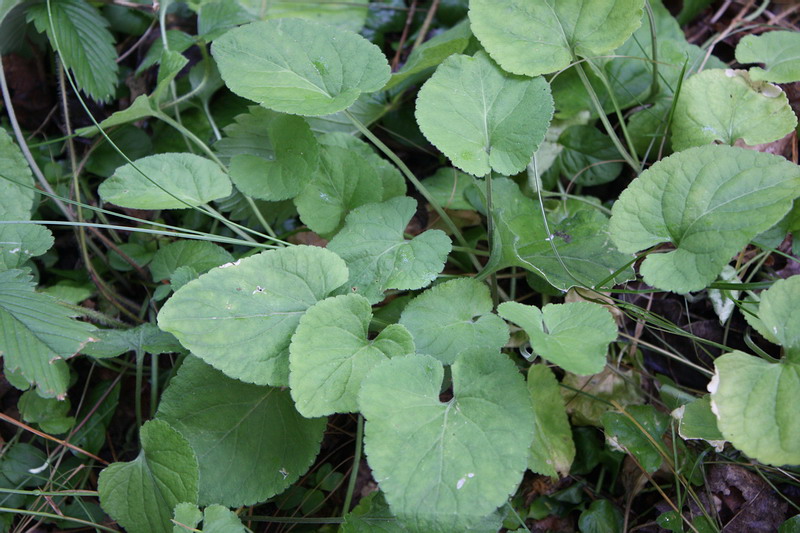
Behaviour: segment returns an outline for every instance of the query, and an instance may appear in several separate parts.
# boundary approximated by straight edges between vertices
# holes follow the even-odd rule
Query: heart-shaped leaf
[[[502,319],[492,312],[493,306],[489,290],[486,285],[470,278],[465,278],[445,282],[427,290],[408,304],[403,311],[399,323],[407,328],[413,336],[417,352],[432,356],[446,364],[452,364],[461,353],[473,349],[492,351],[501,349],[509,339],[508,329]]]
[[[385,85],[390,75],[389,63],[379,48],[357,34],[304,20],[291,18],[251,23],[229,31],[213,43],[212,52],[226,85],[235,93],[274,110],[293,114],[317,116],[331,114],[349,108],[361,94],[377,91]]]
[[[393,358],[377,365],[363,382],[358,402],[366,419],[365,448],[369,464],[394,513],[413,531],[438,532],[463,531],[504,503],[517,486],[526,467],[528,450],[533,436],[533,418],[529,398],[522,377],[509,359],[496,351],[476,351],[462,354],[452,366],[453,398],[443,403],[439,398],[444,372],[443,364],[430,356],[414,355]]]
[[[135,460],[125,463],[113,463],[100,473],[98,484],[101,505],[103,509],[130,533],[172,533],[173,527],[171,520],[174,507],[181,502],[196,503],[198,496],[198,461],[187,440],[168,424],[160,420],[151,420],[144,424],[140,429],[141,451]]]
[[[784,92],[778,87],[768,83],[751,81],[746,71],[711,69],[694,75],[685,81],[675,108],[672,126],[672,145],[676,151],[717,142],[732,145],[740,139],[750,146],[778,140],[794,130],[797,124],[797,119]]]
[[[567,0],[549,1],[507,0],[470,0],[470,20],[473,32],[495,61],[504,69],[515,74],[535,76],[554,72],[568,67],[576,56],[591,57],[609,52],[620,46],[641,24],[645,0]]]
[[[562,304],[547,304],[542,309],[514,302],[506,302],[497,307],[500,316],[519,325],[528,334],[533,351],[549,361],[558,365],[570,372],[580,375],[589,375],[601,372],[605,365],[608,345],[617,338],[617,327],[611,314],[602,306],[589,302],[573,302]]]
[[[154,255],[149,267],[153,280],[157,282],[168,279],[179,267],[189,266],[199,273],[204,273],[214,267],[233,261],[233,256],[223,248],[208,241],[184,240],[168,244],[159,249]]]
[[[800,34],[793,31],[773,31],[759,35],[749,34],[742,38],[737,45],[735,52],[737,62],[745,64],[754,63],[764,64],[765,68],[753,67],[749,69],[750,79],[757,81],[766,81],[776,83],[789,83],[800,81]]]
[[[347,280],[348,272],[344,262],[332,252],[318,247],[296,246],[262,253],[221,266],[182,287],[164,306],[158,316],[159,327],[174,334],[182,344],[196,355],[231,377],[250,383],[281,386],[288,384],[288,349],[291,338],[304,312],[313,305],[328,296]]]
[[[53,246],[54,241],[53,236],[49,229],[42,225],[21,223],[17,224],[0,223],[0,271],[8,270],[20,267],[31,258],[44,254]]]
[[[450,158],[455,166],[473,175],[484,176],[492,170],[504,175],[517,174],[525,169],[544,136],[553,114],[553,106],[548,83],[542,78],[525,78],[504,73],[485,53],[479,52],[474,56],[452,55],[443,62],[418,93],[416,117],[421,130],[428,140]]]
[[[405,240],[403,234],[416,209],[416,202],[410,197],[397,197],[382,203],[365,205],[348,214],[344,228],[330,241],[328,248],[344,259],[350,271],[350,276],[347,285],[348,289],[363,295],[373,304],[383,300],[383,292],[388,289],[415,290],[429,285],[443,268],[451,247],[450,239],[441,230],[429,230],[409,240]]]
[[[229,506],[252,505],[283,491],[304,474],[318,453],[326,423],[326,419],[308,419],[301,416],[295,408],[288,391],[276,388],[253,385],[229,378],[197,358],[191,356],[183,364],[162,397],[157,416],[170,424],[186,438],[197,456],[200,470],[199,504],[204,505],[217,502]]]
[[[114,175],[101,184],[98,191],[103,200],[119,206],[137,209],[180,209],[199,206],[213,200],[223,198],[231,194],[231,184],[228,177],[217,164],[205,158],[188,153],[165,153],[146,157],[118,168]]]
[[[553,477],[566,476],[575,457],[575,447],[560,388],[553,371],[545,365],[538,364],[530,366],[527,384],[533,407],[535,419],[534,437],[529,451],[528,468],[537,473]]]
[[[646,283],[660,289],[683,293],[703,289],[717,277],[731,257],[756,236],[780,221],[792,207],[793,200],[800,195],[800,168],[779,156],[726,146],[703,146],[677,153],[654,164],[630,184],[614,205],[610,226],[611,238],[622,252],[634,253],[664,242],[672,243],[676,250],[648,255],[641,266],[641,273]]]

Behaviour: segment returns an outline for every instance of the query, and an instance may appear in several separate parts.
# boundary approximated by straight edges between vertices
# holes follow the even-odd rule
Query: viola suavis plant
[[[0,348],[8,382],[20,390],[19,417],[50,441],[13,437],[0,461],[5,528],[23,516],[108,530],[105,514],[128,533],[262,530],[252,508],[294,494],[294,507],[309,515],[323,504],[325,475],[314,488],[310,468],[334,453],[323,445],[334,420],[354,420],[352,472],[324,491],[345,491],[332,519],[260,518],[318,531],[447,533],[528,529],[524,520],[579,511],[580,531],[621,531],[630,521],[599,480],[590,505],[580,498],[541,496],[532,507],[523,477],[586,475],[599,464],[614,477],[626,453],[645,482],[668,471],[685,497],[656,517],[669,531],[717,531],[723,524],[697,495],[710,442],[726,459],[789,469],[800,462],[800,287],[796,251],[784,238],[800,229],[800,167],[765,146],[793,134],[798,121],[780,84],[800,82],[800,33],[768,29],[741,39],[728,63],[689,41],[661,0],[481,0],[442,2],[434,37],[425,40],[433,19],[427,16],[410,55],[392,69],[382,28],[414,20],[401,2],[273,2],[270,8],[249,0],[163,2],[156,14],[81,0],[0,1],[3,54],[17,49],[10,27],[55,51],[62,98],[115,100],[122,66],[114,35],[144,36],[148,25],[162,29],[131,76],[152,70],[151,89],[131,94],[130,105],[75,133],[93,144],[79,164],[68,114],[65,139],[34,146],[21,130],[3,77],[7,121],[0,133]],[[677,297],[684,302],[707,302],[724,325],[747,342],[706,341],[661,315],[652,299]],[[120,403],[120,381],[135,376],[129,454],[100,469],[94,493],[77,492],[95,478],[65,473],[106,462],[99,456]],[[66,224],[88,275],[64,270],[50,228]],[[643,328],[689,337],[702,357],[643,340]],[[648,365],[651,353],[669,356],[708,392]],[[196,34],[167,28],[169,17],[197,17]],[[768,258],[781,256],[792,267],[769,269]],[[373,493],[355,494],[369,471]],[[59,513],[41,506],[42,486]],[[603,430],[605,446],[583,425]],[[71,163],[46,147],[64,147]],[[97,365],[105,379],[86,376]],[[439,154],[420,155],[426,142]]]

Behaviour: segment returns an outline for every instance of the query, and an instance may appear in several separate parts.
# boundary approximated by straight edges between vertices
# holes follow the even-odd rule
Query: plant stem
[[[356,445],[353,462],[353,466],[351,470],[350,478],[348,483],[346,495],[343,507],[343,516],[349,512],[358,475],[361,459],[363,443],[363,435],[364,419],[362,415],[358,413],[357,418],[357,427],[355,439]]]
[[[494,224],[492,184],[492,172],[491,169],[485,177],[486,197],[487,227],[487,236],[490,253],[494,253]],[[499,301],[497,275],[494,269],[489,277],[490,281],[490,287],[494,309],[498,309]]]

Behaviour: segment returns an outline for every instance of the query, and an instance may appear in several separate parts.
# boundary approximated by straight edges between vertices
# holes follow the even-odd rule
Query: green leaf
[[[319,234],[325,235],[334,233],[341,228],[346,214],[358,206],[381,201],[383,194],[382,185],[376,169],[370,165],[368,161],[356,153],[334,146],[326,146],[322,149],[319,167],[310,178],[310,182],[294,200],[302,221],[312,230]]]
[[[676,250],[647,255],[639,270],[647,284],[661,289],[682,293],[703,289],[717,277],[730,259],[754,237],[780,221],[791,208],[794,198],[800,195],[800,168],[778,156],[728,146],[706,146],[691,149],[675,154],[656,163],[632,182],[615,203],[609,229],[613,241],[622,252],[634,253],[664,242],[672,242]]]
[[[627,414],[612,412],[605,413],[602,418],[606,433],[615,445],[623,448],[634,456],[645,471],[651,473],[655,472],[661,465],[662,461],[663,445],[661,441],[662,436],[669,426],[669,416],[658,411],[650,405],[633,405],[626,408]]]
[[[744,313],[749,323],[757,329],[769,341],[782,346],[788,351],[793,352],[800,347],[800,310],[796,304],[800,296],[800,276],[793,276],[789,278],[776,281],[768,290],[761,293],[757,321],[751,321],[748,313]]]
[[[608,222],[605,216],[597,210],[581,210],[570,216],[559,220],[548,220],[549,234],[538,202],[523,195],[516,184],[508,178],[492,179],[493,187],[495,231],[494,247],[490,261],[486,266],[486,270],[493,271],[509,266],[518,266],[540,275],[558,289],[565,290],[575,285],[592,286],[601,282],[619,270],[624,269],[613,278],[616,283],[631,279],[633,273],[630,268],[622,269],[631,260],[631,256],[620,253],[610,241],[607,229]]]
[[[219,267],[182,287],[163,307],[158,317],[158,325],[164,330],[174,334],[182,344],[196,355],[233,378],[262,385],[288,385],[288,351],[290,340],[303,314],[311,306],[327,297],[347,280],[348,272],[344,262],[333,253],[325,249],[307,246],[297,246],[262,253]]]
[[[0,204],[0,220],[29,220],[35,193],[33,176],[22,153],[5,129],[0,128],[0,197],[4,199]]]
[[[533,415],[524,382],[515,365],[498,351],[477,351],[461,354],[452,367],[453,398],[445,403],[438,399],[444,373],[443,364],[430,356],[416,355],[393,358],[378,365],[364,380],[358,402],[366,419],[365,448],[369,464],[394,513],[413,531],[436,532],[464,531],[503,504],[518,485],[526,467],[528,450],[533,436]]]
[[[33,224],[12,224],[0,222],[0,271],[8,270],[20,267],[29,259],[43,254],[52,247],[54,240],[51,232],[44,226]]]
[[[589,186],[601,185],[612,181],[618,177],[623,167],[621,157],[610,138],[592,126],[575,125],[568,128],[558,137],[558,144],[564,148],[559,154],[557,160],[562,172],[572,181],[578,185]]]
[[[455,26],[435,36],[418,47],[413,49],[402,68],[392,75],[384,90],[388,90],[431,69],[436,67],[451,55],[463,53],[472,36],[468,20],[465,20]]]
[[[116,148],[105,138],[99,139],[95,149],[89,154],[85,168],[89,172],[105,178],[110,177],[118,167],[123,165],[127,162],[117,150],[121,150],[127,157],[133,160],[152,154],[153,148],[150,136],[142,129],[132,125],[126,125],[108,132],[109,139],[115,144]]]
[[[344,516],[344,522],[340,527],[338,533],[404,533],[409,532],[403,522],[398,520],[391,512],[382,492],[376,490],[360,500],[358,505],[351,511]]]
[[[778,533],[796,533],[800,532],[800,513],[786,520],[779,528]]]
[[[59,50],[61,59],[66,67],[72,71],[77,86],[94,99],[100,101],[109,100],[114,94],[117,83],[118,67],[113,35],[108,30],[108,23],[95,7],[82,0],[50,0],[50,2],[35,3],[29,7],[27,14],[28,21],[33,21],[40,34],[46,32],[53,48]],[[52,27],[48,7],[52,16]]]
[[[311,307],[301,319],[290,346],[290,369],[289,382],[297,410],[305,417],[323,416],[335,413],[358,412],[357,396],[362,380],[372,368],[387,358],[414,353],[415,349],[411,334],[401,325],[394,324],[387,327],[373,340],[368,339],[369,324],[372,318],[372,311],[367,299],[357,294],[348,294],[324,300]]]
[[[570,417],[574,425],[583,425],[602,426],[602,415],[612,409],[612,400],[623,407],[639,404],[644,401],[640,374],[631,370],[613,369],[608,366],[601,373],[590,376],[578,376],[574,374],[567,373],[562,380],[564,387],[560,390]],[[576,459],[576,463],[582,460],[579,453]]]
[[[710,395],[705,395],[700,398],[680,407],[673,412],[672,416],[679,420],[678,432],[681,438],[688,440],[695,439],[701,439],[707,441],[721,452],[725,441],[724,437],[720,432],[717,425],[717,420],[711,408]]]
[[[19,372],[29,384],[36,385],[38,394],[46,398],[65,398],[69,379],[69,369],[64,361],[77,353],[84,344],[92,340],[91,335],[94,329],[90,324],[74,320],[75,313],[59,304],[51,297],[34,292],[34,285],[29,274],[21,270],[0,271],[0,353],[4,358],[5,372]]]
[[[0,0],[0,22],[2,22],[8,13],[17,5],[22,1],[20,0]]]
[[[342,132],[331,132],[319,135],[319,142],[324,145],[341,147],[357,154],[367,160],[378,173],[383,187],[383,195],[381,201],[385,201],[396,196],[404,196],[407,190],[404,177],[396,167],[384,158],[378,155],[370,145],[353,135]]]
[[[233,261],[233,256],[223,248],[208,241],[186,240],[181,240],[162,247],[156,252],[149,266],[153,280],[157,282],[168,279],[179,267],[186,266],[192,267],[198,273],[203,273],[217,266]]]
[[[779,364],[773,363],[736,351],[715,359],[715,374],[707,389],[711,392],[711,407],[717,417],[717,425],[724,438],[750,457],[765,463],[775,465],[800,464],[800,420],[797,415],[796,407],[800,401],[800,365],[785,358]]]
[[[17,403],[20,414],[25,422],[38,425],[44,432],[56,435],[66,433],[77,423],[75,417],[67,416],[71,408],[70,400],[58,400],[54,398],[43,398],[34,391],[28,390],[22,394]]]
[[[195,44],[195,38],[181,30],[167,30],[165,34],[169,50],[180,53],[182,53]],[[135,72],[137,76],[143,74],[145,70],[160,63],[164,50],[164,45],[163,38],[157,38],[151,45]]]
[[[234,156],[241,154],[246,154],[266,159],[274,158],[274,153],[268,130],[263,125],[275,121],[276,112],[262,107],[253,105],[248,107],[246,113],[242,113],[235,116],[232,123],[223,128],[224,137],[212,145],[218,157],[227,166]]]
[[[200,470],[200,504],[220,503],[229,506],[251,505],[282,492],[304,474],[318,453],[326,423],[326,419],[306,419],[297,412],[287,390],[248,384],[230,378],[194,357],[189,357],[184,363],[163,394],[157,416],[170,424],[186,438],[197,456]]]
[[[203,519],[203,526],[202,533],[245,533],[249,531],[242,523],[238,516],[229,509],[218,504],[214,504],[204,508]]]
[[[356,32],[360,31],[363,26],[368,13],[368,0],[356,0],[348,2],[325,2],[302,0],[272,0],[266,3],[261,0],[239,0],[243,7],[256,17],[263,19],[268,19],[290,17],[300,18],[321,23]]]
[[[230,173],[232,181],[241,192],[254,198],[272,201],[278,201],[292,198],[299,194],[308,183],[310,175],[315,172],[319,164],[319,145],[309,126],[301,117],[270,112],[266,118],[258,126],[267,133],[273,155],[267,158],[246,154],[235,155],[231,160]]]
[[[749,145],[763,144],[777,140],[792,132],[797,125],[797,118],[791,108],[784,92],[776,86],[765,82],[753,82],[745,71],[712,69],[694,75],[684,82],[674,113],[672,125],[672,144],[676,151],[717,142],[731,145],[740,140]]]
[[[410,197],[397,197],[380,204],[370,204],[353,210],[347,217],[344,228],[329,242],[328,249],[338,254],[347,264],[350,274],[346,287],[350,291],[364,295],[372,304],[383,300],[383,292],[388,289],[415,290],[429,285],[443,268],[451,247],[450,239],[441,230],[428,230],[410,240],[404,239],[403,234],[416,209],[416,202]]]
[[[253,16],[248,12],[240,2],[231,2],[227,0],[217,0],[204,3],[200,8],[198,16],[198,36],[202,36],[205,41],[210,42],[217,38],[230,29],[253,20]]]
[[[764,64],[766,68],[754,67],[749,69],[750,78],[755,81],[766,81],[776,83],[789,83],[800,81],[800,33],[789,31],[773,31],[759,35],[747,35],[740,40],[736,47],[735,53],[737,62],[745,64],[754,63]]]
[[[567,68],[574,61],[574,56],[591,57],[607,53],[620,46],[640,26],[643,14],[644,0],[561,0],[550,2],[527,2],[523,0],[471,0],[469,15],[473,32],[495,61],[504,69],[515,74],[534,76],[550,73]]]
[[[342,111],[354,103],[361,93],[373,92],[383,88],[390,75],[389,64],[379,48],[357,34],[298,19],[280,19],[271,21],[250,23],[230,31],[215,41],[211,48],[222,77],[233,92],[274,110],[294,114],[318,116]]]
[[[192,530],[186,528],[197,528],[203,518],[203,514],[195,504],[184,502],[176,505],[174,509],[174,521],[178,523],[173,528],[173,533],[185,533]]]
[[[528,372],[527,385],[533,407],[535,422],[533,441],[529,449],[528,468],[537,473],[554,477],[567,476],[575,456],[575,446],[558,382],[553,372],[545,365],[538,364],[531,366]]]
[[[419,353],[432,356],[445,364],[452,364],[460,354],[472,349],[478,349],[488,351],[498,350],[505,345],[509,337],[508,328],[502,320],[492,312],[493,306],[488,286],[473,279],[465,278],[450,281],[440,284],[424,292],[410,302],[402,312],[399,323],[407,328],[411,333]]]
[[[152,420],[145,423],[140,429],[141,451],[134,461],[113,463],[100,473],[98,484],[101,506],[105,511],[130,533],[173,533],[171,519],[175,505],[181,502],[197,503],[198,494],[198,461],[187,440],[165,422],[160,420]]]
[[[624,520],[621,512],[616,508],[612,502],[606,499],[594,500],[589,507],[580,514],[578,525],[581,533],[618,533],[623,531]]]
[[[126,124],[150,117],[155,116],[157,112],[154,108],[153,103],[147,95],[142,94],[137,97],[132,104],[125,109],[115,112],[109,117],[99,123],[100,128],[106,130],[111,127]],[[101,131],[95,126],[87,126],[89,127],[79,128],[74,132],[78,135],[84,137],[92,137],[98,135]]]
[[[465,198],[465,192],[473,186],[474,178],[452,167],[442,167],[431,176],[421,181],[429,193],[439,205],[446,209],[461,210],[474,210],[473,205]]]
[[[437,69],[420,91],[417,101],[416,116],[420,129],[427,139],[449,157],[455,166],[471,174],[483,176],[493,170],[504,175],[513,175],[525,169],[544,136],[553,114],[553,107],[548,84],[543,78],[523,78],[505,73],[482,51],[473,56],[451,55]]]
[[[590,302],[573,302],[562,304],[549,304],[540,309],[515,302],[505,302],[497,308],[500,316],[519,325],[528,334],[533,351],[549,361],[558,365],[570,372],[580,375],[591,375],[601,372],[605,365],[608,345],[617,338],[617,327],[612,315],[603,306]]]
[[[119,206],[137,209],[179,209],[198,206],[213,200],[225,197],[231,194],[230,180],[218,165],[207,159],[190,153],[166,153],[146,157],[120,167],[112,176],[101,184],[98,191],[103,200]]]
[[[182,347],[171,334],[162,331],[154,324],[146,323],[130,329],[108,329],[95,331],[96,341],[88,344],[82,348],[81,353],[97,358],[106,358],[115,357],[130,352],[141,352],[151,354],[175,353],[183,351]]]

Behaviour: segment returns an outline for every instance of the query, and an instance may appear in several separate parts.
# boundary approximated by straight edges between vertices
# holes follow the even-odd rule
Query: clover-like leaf
[[[566,476],[575,457],[576,450],[559,385],[552,370],[545,365],[538,364],[531,366],[528,372],[527,385],[533,407],[535,422],[534,438],[529,451],[528,468],[537,473],[553,477]]]
[[[399,323],[404,326],[411,332],[418,352],[432,356],[446,364],[452,364],[460,354],[471,349],[498,350],[503,347],[508,340],[509,334],[508,329],[502,319],[492,312],[493,306],[489,290],[486,285],[470,278],[465,278],[446,282],[427,290],[409,303],[402,312]]]
[[[157,282],[168,279],[179,267],[189,266],[199,273],[204,273],[214,267],[233,261],[233,256],[223,248],[213,243],[207,241],[183,240],[168,244],[156,251],[149,266],[153,280]]]
[[[98,192],[105,202],[113,203],[119,206],[137,209],[180,209],[197,206],[230,195],[232,190],[230,180],[217,164],[205,158],[189,153],[165,153],[146,157],[118,168],[114,174],[100,185]]]
[[[36,385],[38,394],[46,398],[64,398],[69,384],[69,370],[64,360],[74,356],[84,344],[92,340],[93,325],[72,319],[76,313],[58,304],[55,299],[35,292],[30,274],[22,270],[10,270],[0,273],[0,352],[4,359],[5,372],[18,372],[30,385]]]
[[[669,416],[656,410],[652,405],[634,405],[626,408],[626,413],[608,412],[602,416],[603,425],[608,436],[616,446],[621,447],[634,456],[645,471],[651,473],[656,471],[663,462],[663,446],[659,444],[662,436],[669,426]]]
[[[493,170],[504,175],[513,175],[525,169],[544,136],[553,114],[553,106],[548,83],[542,78],[525,78],[504,73],[483,51],[474,56],[452,55],[445,60],[421,89],[417,100],[416,117],[422,132],[428,140],[448,156],[456,167],[474,175],[483,176]]]
[[[471,0],[469,15],[473,32],[495,61],[504,69],[515,74],[535,76],[554,72],[568,67],[576,56],[591,57],[609,52],[620,46],[641,24],[645,0],[567,0],[549,1],[507,0]]]
[[[0,222],[0,271],[13,269],[21,266],[29,259],[43,254],[52,247],[54,241],[52,233],[45,226],[34,224],[12,224]]]
[[[4,198],[0,205],[0,220],[29,220],[35,193],[33,176],[22,153],[5,129],[0,128],[0,198]]]
[[[158,316],[158,324],[164,330],[174,334],[182,344],[196,355],[231,377],[250,383],[276,385],[288,385],[288,351],[290,340],[304,312],[313,305],[328,296],[347,280],[348,272],[344,262],[332,252],[321,248],[306,246],[296,246],[262,253],[221,266],[186,284],[165,304]]]
[[[113,463],[101,472],[98,481],[98,490],[102,508],[130,533],[172,533],[173,527],[171,520],[174,507],[181,502],[196,503],[198,496],[198,461],[187,440],[167,423],[160,420],[151,420],[144,424],[140,431],[141,451],[135,460],[125,463]]]
[[[272,201],[290,199],[300,193],[319,164],[319,146],[310,128],[303,118],[296,116],[270,112],[266,120],[261,121],[260,128],[266,129],[273,155],[267,159],[249,154],[238,154],[231,159],[230,174],[232,181],[240,191],[254,198]]]
[[[287,113],[314,116],[331,114],[349,108],[362,93],[374,92],[382,88],[390,77],[390,70],[387,60],[379,48],[357,34],[328,26],[299,19],[288,18],[247,24],[228,32],[214,42],[212,53],[217,62],[222,78],[233,92],[271,109]]]
[[[190,357],[184,363],[163,394],[157,416],[170,424],[186,438],[197,456],[200,470],[199,504],[221,503],[228,506],[250,505],[264,500],[283,491],[304,474],[318,453],[326,423],[326,419],[306,419],[298,413],[287,390],[248,384],[228,377],[195,357]]]
[[[289,382],[297,410],[305,417],[323,416],[339,412],[358,412],[357,396],[362,380],[373,367],[387,358],[414,353],[415,349],[411,334],[402,325],[392,324],[387,327],[373,340],[368,339],[368,330],[372,315],[371,307],[367,299],[357,294],[347,294],[323,300],[311,307],[301,319],[290,346],[290,371]]]
[[[516,183],[506,178],[493,179],[495,235],[493,255],[485,268],[492,271],[509,266],[519,266],[542,276],[557,289],[565,290],[575,285],[593,286],[605,280],[619,271],[613,278],[616,283],[632,278],[633,270],[625,267],[632,257],[622,253],[611,243],[607,229],[608,221],[604,215],[596,210],[580,210],[566,218],[549,220],[547,227],[539,203],[523,195]]]
[[[614,205],[609,229],[614,242],[622,252],[634,253],[664,242],[671,242],[677,249],[661,253],[651,253],[645,258],[640,270],[645,282],[660,289],[683,293],[703,289],[717,277],[731,257],[756,236],[781,220],[791,208],[794,199],[800,195],[800,168],[778,156],[729,146],[703,146],[677,153],[654,164],[630,184]]]
[[[757,63],[765,64],[765,68],[753,67],[749,69],[750,79],[757,81],[766,81],[776,83],[789,83],[800,81],[800,34],[793,31],[773,31],[759,35],[748,34],[740,40],[735,50],[736,60],[742,64]]]
[[[367,418],[365,430],[365,449],[370,467],[394,513],[413,531],[436,532],[464,531],[503,504],[519,483],[526,467],[528,450],[533,436],[533,418],[529,397],[522,377],[509,359],[495,350],[463,353],[452,366],[453,398],[443,403],[439,398],[444,372],[443,364],[430,356],[414,355],[393,358],[379,364],[365,377],[359,397],[362,414]]]
[[[381,201],[383,194],[383,187],[377,170],[361,155],[337,146],[325,146],[322,150],[319,165],[311,177],[310,182],[294,200],[302,222],[317,233],[327,235],[335,232],[340,229],[347,213],[361,205]]]
[[[522,327],[528,335],[533,351],[551,362],[557,364],[566,370],[579,375],[589,375],[601,372],[605,364],[608,345],[617,338],[617,327],[611,314],[600,305],[590,302],[571,302],[563,304],[547,304],[542,309],[514,302],[505,302],[497,308],[500,316]]]
[[[336,253],[345,260],[350,272],[347,289],[363,295],[373,304],[383,300],[383,292],[388,289],[415,290],[429,285],[443,268],[451,247],[450,239],[441,230],[428,230],[410,240],[404,239],[403,232],[415,213],[416,201],[408,197],[397,197],[379,204],[369,204],[353,210],[347,217],[344,228],[329,242],[328,249]]]
[[[775,465],[800,464],[800,421],[796,408],[800,403],[800,362],[795,358],[784,358],[780,363],[774,364],[738,351],[722,355],[714,361],[715,374],[708,388],[711,395],[711,407],[717,417],[717,425],[724,438],[750,457],[765,463]]]
[[[778,140],[794,130],[797,124],[797,119],[784,92],[780,88],[766,82],[752,82],[746,71],[711,69],[694,75],[685,81],[675,108],[672,126],[672,144],[676,151],[717,142],[733,145],[738,139],[749,145],[756,145]]]

